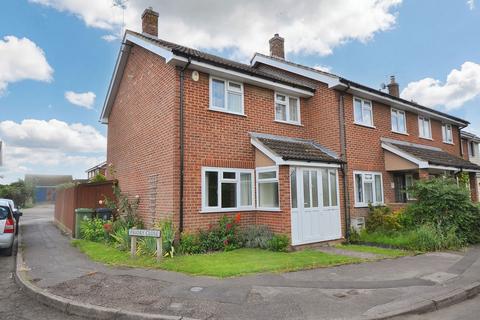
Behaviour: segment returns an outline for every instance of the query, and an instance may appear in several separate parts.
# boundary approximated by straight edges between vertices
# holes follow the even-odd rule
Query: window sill
[[[376,129],[376,127],[372,125],[362,124],[363,123],[354,122],[354,124],[360,126],[372,129]]]
[[[410,135],[406,132],[401,132],[392,130],[391,132],[397,134],[408,136]]]
[[[367,204],[356,204],[355,203],[354,208],[367,208],[370,206]],[[375,206],[383,206],[386,204],[382,203],[373,203],[370,205]]]
[[[231,213],[249,211],[256,211],[257,209],[253,207],[249,208],[240,208],[242,209],[234,208],[226,208],[210,209],[204,208],[198,212],[201,213]]]
[[[419,138],[431,141],[434,141],[433,138],[423,137],[419,136]]]
[[[262,211],[275,212],[279,212],[283,211],[279,208],[256,208],[255,211]]]
[[[302,127],[304,126],[300,123],[297,123],[285,121],[279,120],[274,120],[274,122],[275,122],[283,124],[298,126]]]
[[[211,111],[224,113],[238,116],[242,117],[246,117],[247,116],[243,113],[238,113],[222,109],[217,108],[213,108],[211,107],[207,110]]]
[[[453,145],[455,144],[452,142],[443,141],[444,144]]]

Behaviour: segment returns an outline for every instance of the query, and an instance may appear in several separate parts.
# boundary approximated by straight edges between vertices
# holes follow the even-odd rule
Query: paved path
[[[25,216],[45,216],[34,223],[24,224],[22,231],[25,248],[24,255],[26,263],[31,269],[29,274],[36,284],[60,296],[93,304],[141,312],[168,314],[203,319],[348,319],[357,317],[373,307],[401,299],[438,291],[454,282],[468,283],[479,275],[480,265],[478,261],[480,250],[473,249],[466,252],[438,253],[358,264],[280,274],[262,274],[222,280],[208,277],[195,277],[167,271],[123,268],[110,268],[91,261],[69,244],[69,239],[61,234],[50,222],[51,208],[28,211]]]
[[[19,320],[35,320],[39,319],[44,320],[65,320],[63,319],[82,320],[79,317],[67,316],[59,311],[49,308],[33,300],[22,291],[15,283],[13,276],[15,265],[15,256],[8,257],[6,256],[0,256],[0,319]],[[29,223],[32,217],[29,216],[22,219],[21,223]]]

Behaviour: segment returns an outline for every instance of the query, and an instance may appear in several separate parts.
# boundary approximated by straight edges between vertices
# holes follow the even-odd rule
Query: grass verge
[[[412,252],[407,251],[399,249],[395,249],[383,248],[365,245],[347,244],[336,245],[337,248],[346,250],[351,251],[376,254],[383,257],[394,258],[406,256],[412,254]]]
[[[325,253],[311,250],[307,250],[288,253],[274,252],[258,249],[242,249],[226,252],[218,252],[207,254],[176,256],[172,259],[165,258],[159,263],[154,258],[144,256],[131,258],[128,252],[121,251],[113,247],[103,243],[92,242],[84,240],[73,240],[72,244],[93,260],[112,266],[121,266],[147,268],[154,268],[185,273],[195,275],[213,276],[222,278],[262,272],[285,272],[324,267],[330,267],[345,264],[358,263],[365,260],[356,258]]]

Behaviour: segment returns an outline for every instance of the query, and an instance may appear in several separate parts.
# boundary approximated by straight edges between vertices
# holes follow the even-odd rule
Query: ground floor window
[[[364,207],[370,204],[376,205],[379,204],[383,204],[384,200],[382,178],[382,174],[377,172],[365,172],[355,171],[354,174],[355,201],[355,207]]]
[[[253,209],[253,176],[254,170],[248,169],[216,168],[202,168],[202,211],[228,211]]]
[[[278,171],[278,167],[266,167],[264,168],[257,168],[257,208],[269,210],[270,209],[279,209],[279,192]]]

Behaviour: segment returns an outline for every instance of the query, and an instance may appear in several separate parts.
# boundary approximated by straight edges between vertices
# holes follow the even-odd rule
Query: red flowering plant
[[[219,228],[222,236],[223,244],[223,250],[228,251],[238,248],[238,229],[241,217],[240,214],[236,214],[235,217],[230,217],[225,215],[220,219],[219,224]]]

